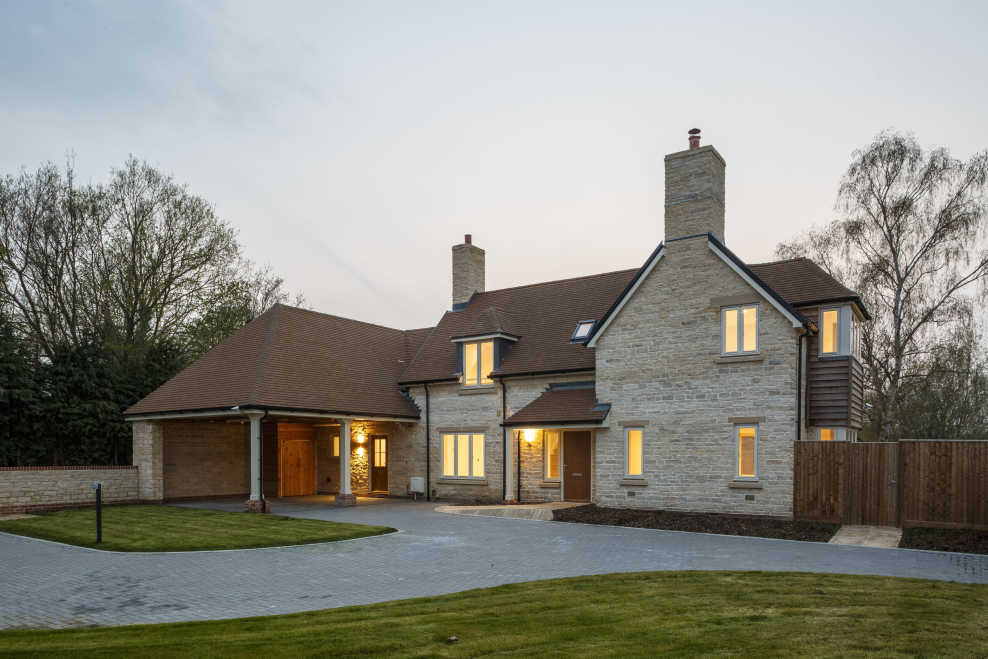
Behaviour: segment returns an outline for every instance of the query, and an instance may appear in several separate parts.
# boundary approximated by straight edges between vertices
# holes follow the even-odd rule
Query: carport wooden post
[[[263,412],[245,412],[250,421],[250,496],[246,506],[249,512],[265,512],[261,496],[262,491],[261,484],[261,418],[265,416]]]
[[[349,419],[342,419],[340,423],[340,456],[339,463],[340,467],[339,488],[339,492],[336,496],[336,505],[345,506],[355,505],[356,501],[351,488],[350,458],[351,454],[351,423]]]

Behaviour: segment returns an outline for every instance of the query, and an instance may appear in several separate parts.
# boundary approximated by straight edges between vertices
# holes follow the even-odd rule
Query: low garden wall
[[[41,467],[0,467],[0,514],[26,512],[95,505],[94,482],[101,482],[104,503],[136,502],[139,498],[138,489],[138,468],[134,466],[70,466],[64,467],[45,466]]]

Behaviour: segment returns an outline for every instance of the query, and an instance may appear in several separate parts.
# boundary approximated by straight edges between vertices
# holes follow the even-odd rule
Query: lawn
[[[179,551],[233,549],[303,544],[350,539],[386,533],[395,530],[385,527],[292,518],[276,515],[217,511],[158,505],[121,505],[103,507],[103,544],[96,545],[95,508],[65,510],[41,514],[35,517],[0,522],[0,531],[57,541],[65,543],[116,551]]]
[[[695,655],[747,656],[786,655],[978,656],[988,653],[988,586],[892,578],[790,573],[667,572],[608,575],[516,584],[450,595],[299,614],[221,621],[55,631],[0,631],[0,654],[185,657],[202,656],[472,656],[496,654],[614,656]]]

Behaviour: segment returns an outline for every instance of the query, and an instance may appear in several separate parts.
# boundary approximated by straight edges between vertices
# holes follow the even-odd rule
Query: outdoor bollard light
[[[102,544],[102,516],[101,512],[102,498],[102,482],[97,482],[93,484],[93,488],[96,493],[96,544]]]

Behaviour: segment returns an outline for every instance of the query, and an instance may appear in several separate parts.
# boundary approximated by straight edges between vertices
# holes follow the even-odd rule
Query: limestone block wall
[[[552,482],[545,479],[544,430],[537,430],[533,441],[529,442],[525,439],[516,440],[516,446],[520,446],[519,456],[521,463],[521,502],[559,501],[561,492],[559,481]],[[512,434],[517,436],[520,431],[516,431]],[[563,436],[560,432],[560,441]]]
[[[466,389],[457,383],[429,384],[430,400],[430,449],[429,453],[431,488],[439,499],[466,501],[491,502],[501,501],[503,497],[503,480],[504,448],[501,423],[503,418],[501,384],[481,389]],[[478,480],[448,478],[442,476],[442,434],[457,432],[483,433],[485,437],[485,478]],[[542,394],[551,383],[593,380],[592,372],[585,373],[512,379],[507,380],[507,415],[509,416]],[[422,442],[424,432],[424,387],[414,387],[410,392],[415,402],[423,412],[423,418],[411,432]],[[508,440],[513,443],[515,456],[508,468],[517,475],[517,437],[509,430]],[[529,487],[539,487],[527,471],[523,471],[522,491]]]
[[[100,466],[61,467],[47,466],[43,467],[0,467],[0,513],[28,512],[63,508],[95,505],[94,482],[101,482],[103,501],[107,503],[135,502],[139,500],[139,469],[135,466]]]
[[[249,423],[230,423],[223,421],[170,421],[160,423],[163,435],[163,493],[165,499],[174,499],[231,495],[247,495],[249,491]]]
[[[396,496],[410,496],[409,488],[410,478],[414,476],[426,477],[426,461],[425,457],[426,449],[425,425],[423,420],[416,422],[394,422],[389,424],[388,458],[389,462],[389,494]]]
[[[598,431],[594,448],[594,498],[600,505],[791,516],[796,402],[797,333],[792,324],[721,260],[702,237],[669,243],[668,251],[602,336],[596,347],[598,400],[613,404],[605,428]],[[721,358],[721,307],[726,300],[758,302],[758,355],[743,362]],[[743,489],[735,482],[737,454],[733,427],[738,419],[758,420],[757,481]],[[630,425],[644,427],[644,485],[625,485],[624,429]]]
[[[163,428],[161,423],[145,421],[132,423],[132,461],[139,471],[139,498],[144,501],[161,501],[164,496],[163,455]]]

